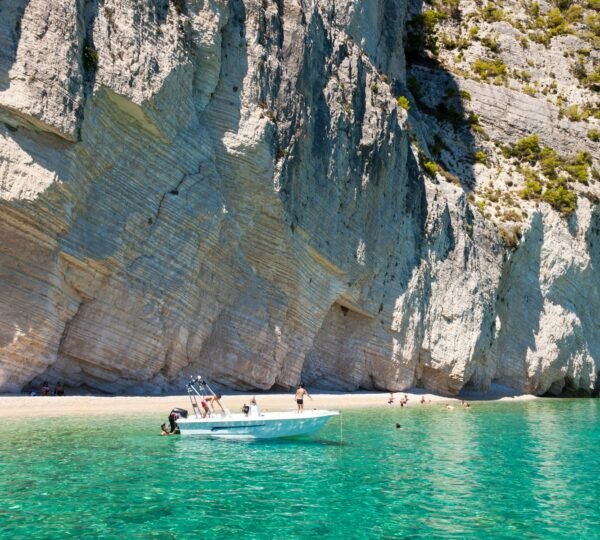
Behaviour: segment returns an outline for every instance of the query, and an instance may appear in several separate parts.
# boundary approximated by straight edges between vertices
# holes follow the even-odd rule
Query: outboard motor
[[[170,433],[178,433],[179,429],[175,421],[180,418],[188,418],[188,411],[184,409],[180,408],[173,408],[169,415],[168,419],[170,426]]]

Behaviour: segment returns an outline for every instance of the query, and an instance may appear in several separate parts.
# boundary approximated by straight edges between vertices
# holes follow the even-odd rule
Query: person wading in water
[[[303,405],[304,401],[304,396],[305,396],[309,397],[312,401],[312,398],[308,392],[304,387],[304,384],[300,384],[299,388],[296,390],[295,397],[297,405],[298,408],[297,413],[302,413],[304,409]]]

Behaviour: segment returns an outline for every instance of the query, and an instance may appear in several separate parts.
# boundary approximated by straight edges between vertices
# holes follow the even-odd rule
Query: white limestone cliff
[[[110,392],[156,392],[178,389],[189,374],[201,374],[227,387],[241,389],[287,388],[302,380],[318,388],[399,390],[416,385],[451,395],[468,386],[485,390],[494,381],[532,393],[592,392],[598,384],[600,341],[598,330],[600,221],[593,181],[578,198],[577,210],[567,219],[543,201],[523,202],[522,240],[513,250],[504,247],[498,223],[481,209],[477,187],[511,174],[499,151],[493,167],[483,168],[468,160],[470,132],[449,130],[431,115],[449,77],[457,89],[468,89],[485,129],[504,144],[535,131],[550,145],[580,150],[581,125],[554,129],[556,109],[515,90],[497,87],[490,106],[491,86],[434,66],[405,61],[403,30],[415,7],[402,0],[363,2],[356,0],[90,0],[86,2],[19,0],[1,8],[0,55],[0,391],[16,391],[48,379]],[[443,133],[444,155],[454,174],[423,174],[437,132]],[[515,111],[535,111],[539,129],[530,132],[518,119],[507,123],[501,102],[520,104]],[[396,102],[399,95],[409,95],[408,77],[429,81],[427,91],[408,112]]]

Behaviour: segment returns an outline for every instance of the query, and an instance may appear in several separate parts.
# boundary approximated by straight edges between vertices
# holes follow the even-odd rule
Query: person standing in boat
[[[295,396],[296,403],[298,408],[297,413],[302,413],[304,409],[303,405],[304,403],[304,397],[307,396],[312,400],[312,398],[308,392],[305,388],[302,382],[296,391]]]
[[[210,409],[206,398],[205,397],[201,397],[200,402],[200,404],[203,410],[202,414],[202,418],[207,418],[205,417],[210,416]]]
[[[222,412],[225,413],[225,410],[220,402],[221,396],[222,398],[221,394],[215,394],[217,395],[207,397],[206,400],[212,409],[212,412],[215,413],[215,403],[220,407]]]

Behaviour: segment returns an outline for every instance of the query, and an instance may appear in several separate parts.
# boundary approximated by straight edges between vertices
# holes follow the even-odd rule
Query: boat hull
[[[206,418],[189,418],[177,420],[181,435],[191,435],[214,438],[241,439],[264,439],[310,435],[320,430],[331,417],[340,415],[338,411],[312,411],[298,414],[292,413],[266,413],[254,416],[234,415]]]

